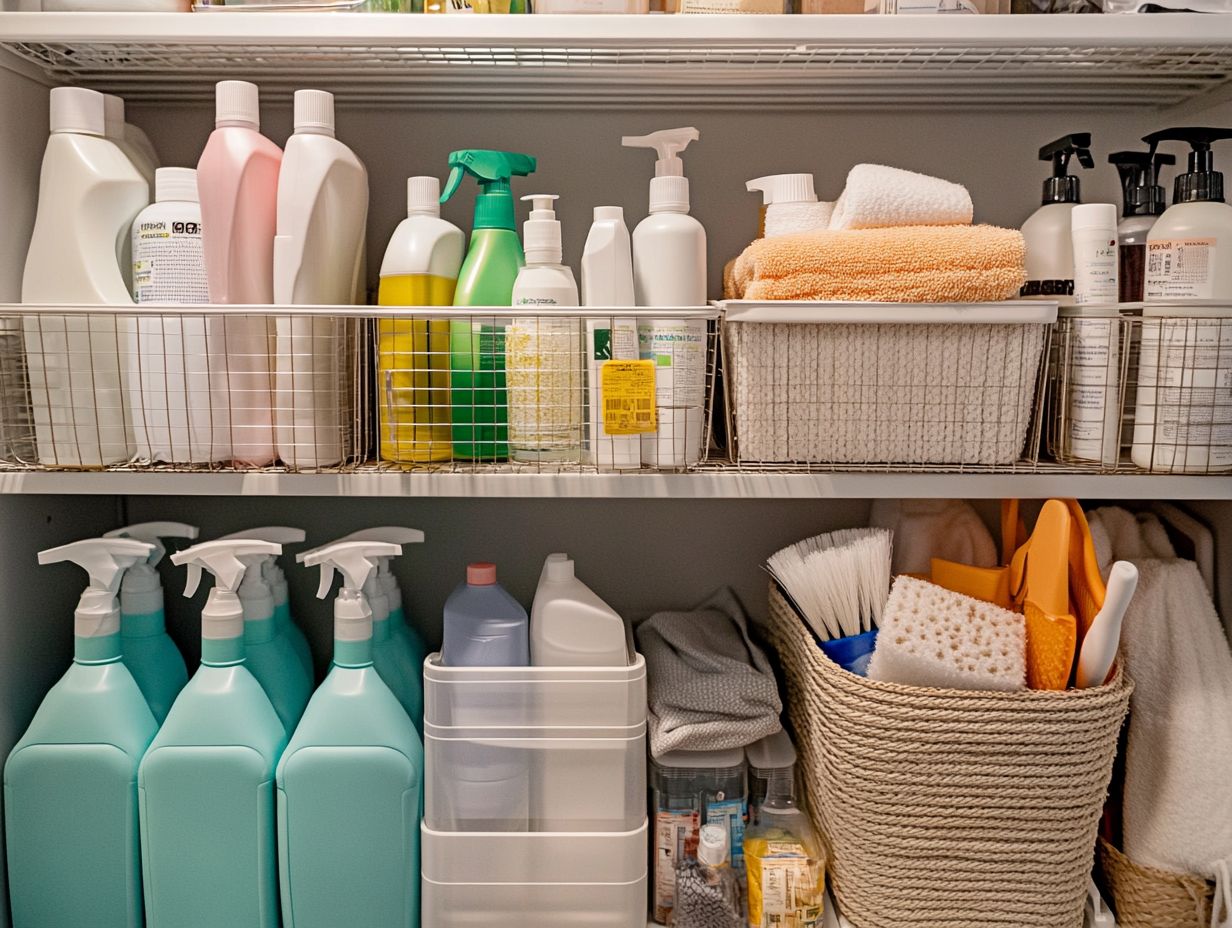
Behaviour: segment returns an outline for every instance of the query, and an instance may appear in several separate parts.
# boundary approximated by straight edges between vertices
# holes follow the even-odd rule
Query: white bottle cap
[[[527,264],[542,264],[559,265],[562,257],[561,224],[556,219],[553,203],[558,199],[558,195],[534,194],[520,198],[533,204],[529,219],[524,224],[523,245]]]
[[[294,130],[298,132],[334,136],[335,132],[334,97],[331,93],[319,90],[305,89],[296,91],[294,95]]]
[[[729,839],[728,830],[719,824],[708,824],[701,827],[699,834],[698,861],[708,866],[719,866],[727,860]]]
[[[689,179],[681,176],[662,176],[653,178],[650,183],[649,211],[652,213],[663,212],[689,213],[690,208]]]
[[[196,170],[191,168],[161,167],[155,170],[155,202],[173,201],[197,203],[199,199]]]
[[[105,137],[114,140],[120,140],[124,139],[125,111],[125,101],[116,94],[104,94],[104,107]]]
[[[83,88],[73,87],[58,87],[50,90],[50,132],[78,133],[99,136],[105,136],[106,125],[104,96],[99,92]]]
[[[562,582],[574,579],[575,575],[575,568],[574,561],[562,555],[558,556],[554,555],[549,557],[545,564],[545,579],[551,582]]]
[[[1106,203],[1076,204],[1071,211],[1071,231],[1094,229],[1110,231],[1115,239],[1118,216],[1118,210],[1115,204]]]
[[[814,180],[812,174],[780,174],[765,176],[751,180],[746,183],[746,189],[750,191],[761,191],[763,195],[763,205],[770,205],[782,203],[796,203],[801,202],[812,203],[818,200],[814,188]]]
[[[440,217],[440,183],[439,178],[432,176],[413,176],[408,178],[407,188],[408,215],[424,214]]]
[[[602,221],[619,221],[623,222],[624,216],[623,207],[619,206],[598,206],[594,207],[593,218],[595,222]]]
[[[259,91],[257,85],[245,81],[227,80],[216,83],[216,126],[236,125],[258,130],[260,126],[259,105]]]

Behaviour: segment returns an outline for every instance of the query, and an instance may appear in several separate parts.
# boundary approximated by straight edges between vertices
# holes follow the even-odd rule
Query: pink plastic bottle
[[[216,86],[216,125],[197,165],[202,223],[202,237],[211,304],[269,304],[273,302],[273,245],[276,227],[277,187],[283,151],[260,133],[258,87],[243,81],[221,81]],[[213,457],[256,466],[272,463],[275,458],[270,350],[271,334],[267,317],[223,316],[210,318],[207,340],[211,378],[210,408],[214,426]]]

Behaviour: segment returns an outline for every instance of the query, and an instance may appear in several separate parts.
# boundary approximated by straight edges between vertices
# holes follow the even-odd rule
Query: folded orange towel
[[[749,246],[725,275],[725,294],[729,299],[906,302],[982,302],[1015,298],[1025,280],[1025,245],[1021,232],[985,225],[971,226],[920,226],[816,232],[758,240]]]

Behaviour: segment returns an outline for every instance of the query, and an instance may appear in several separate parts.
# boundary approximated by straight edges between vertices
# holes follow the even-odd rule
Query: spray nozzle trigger
[[[90,589],[105,591],[113,595],[117,593],[125,570],[147,560],[156,548],[153,544],[133,538],[104,537],[82,540],[39,552],[38,561],[40,565],[69,561],[85,569],[90,576]]]
[[[324,598],[332,587],[334,569],[338,570],[343,576],[343,589],[358,592],[362,590],[372,572],[377,567],[378,559],[398,556],[403,552],[399,544],[369,541],[340,541],[308,552],[299,559],[306,566],[321,566],[321,578],[316,597]]]
[[[188,565],[188,576],[184,595],[189,598],[194,594],[200,582],[202,567],[216,577],[216,589],[235,593],[249,565],[271,556],[281,554],[281,544],[257,540],[241,539],[221,539],[205,542],[171,555],[172,563],[178,566]]]
[[[1094,167],[1094,161],[1090,151],[1091,141],[1091,133],[1074,133],[1062,137],[1042,147],[1039,151],[1039,160],[1053,162],[1053,177],[1064,177],[1068,172],[1070,157],[1077,157],[1080,165],[1089,169]]]
[[[654,149],[657,155],[655,176],[684,176],[683,164],[679,156],[688,146],[690,142],[699,140],[700,134],[695,127],[684,127],[675,129],[662,130],[643,136],[622,136],[622,145],[626,147],[649,148]]]
[[[174,538],[194,540],[198,537],[199,531],[197,527],[183,523],[168,521],[153,521],[126,526],[103,533],[103,538],[130,538],[145,542],[151,545],[153,549],[146,562],[151,566],[157,566],[167,551],[159,539],[166,538]]]
[[[459,150],[450,154],[448,162],[451,169],[445,188],[440,197],[441,204],[447,201],[455,194],[465,173],[469,173],[483,186],[498,182],[508,182],[512,176],[527,176],[536,170],[537,162],[533,156],[517,153],[489,150]]]

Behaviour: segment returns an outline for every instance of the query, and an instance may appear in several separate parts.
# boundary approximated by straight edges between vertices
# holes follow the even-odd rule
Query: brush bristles
[[[892,551],[892,532],[888,529],[859,528],[836,531],[806,539],[776,553],[768,559],[769,570],[788,595],[818,638],[828,640],[859,634],[880,623],[889,589]]]

